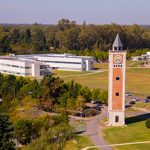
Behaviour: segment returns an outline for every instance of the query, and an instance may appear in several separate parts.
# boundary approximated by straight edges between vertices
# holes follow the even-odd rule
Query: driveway
[[[102,112],[98,115],[92,119],[86,122],[86,135],[88,135],[88,136],[95,146],[108,145],[108,144],[105,140],[102,135],[103,134],[102,132],[102,128],[100,126],[100,122],[107,117],[107,107],[104,106],[104,108],[102,108]],[[113,149],[109,146],[108,147],[104,147],[102,148],[101,146],[100,150],[111,150]]]

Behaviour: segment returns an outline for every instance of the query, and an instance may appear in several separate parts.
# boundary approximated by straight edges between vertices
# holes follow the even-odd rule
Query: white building
[[[71,54],[34,54],[30,55],[18,55],[18,57],[34,59],[48,65],[53,69],[64,70],[83,71],[89,71],[93,69],[94,58],[89,56],[90,57],[86,56],[78,56]]]
[[[51,73],[51,69],[46,65],[41,62],[40,62],[33,60],[26,59],[14,57],[15,56],[8,56],[10,57],[6,56],[8,57],[0,57],[0,72],[6,74],[10,74],[20,76],[30,76],[37,77],[42,76],[46,74],[50,74]]]
[[[149,60],[150,62],[150,52],[147,52],[147,60]]]
[[[133,61],[142,61],[140,60],[145,61],[150,61],[150,52],[145,53],[147,54],[143,54],[140,56],[132,56],[131,59]]]
[[[138,61],[142,60],[141,56],[132,56],[131,59],[133,61]]]
[[[29,55],[19,55],[5,56],[1,56],[0,59],[0,71],[1,73],[10,74],[21,76],[32,76],[36,77],[45,75],[51,73],[51,69],[67,70],[82,71],[89,71],[94,68],[93,67],[94,58],[92,57],[78,56],[70,54],[33,54]]]

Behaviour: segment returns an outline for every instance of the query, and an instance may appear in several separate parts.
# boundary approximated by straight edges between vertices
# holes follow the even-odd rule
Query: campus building
[[[0,59],[0,71],[1,73],[10,74],[21,76],[32,76],[37,77],[52,73],[52,69],[64,70],[83,71],[89,71],[92,69],[93,69],[94,58],[92,57],[81,56],[77,56],[72,54],[32,54],[30,55],[21,55],[1,56]]]
[[[116,38],[113,44],[112,50],[109,51],[109,87],[108,92],[109,90],[108,99],[108,117],[109,125],[112,126],[123,126],[125,123],[125,77],[126,71],[125,73],[126,63],[126,51],[123,51],[123,46],[120,39],[119,34],[117,34]]]
[[[33,60],[26,59],[20,58],[18,58],[14,56],[7,56],[3,57],[0,57],[0,72],[6,74],[10,74],[20,76],[30,76],[37,77],[42,76],[48,74],[52,73],[51,72],[51,68],[47,65],[46,65],[41,62],[40,62]]]
[[[32,54],[34,55],[18,55],[18,57],[25,58],[33,59],[44,63],[45,64],[50,65],[48,66],[52,68],[53,69],[64,70],[81,71],[89,71],[93,69],[94,58],[89,56],[77,56],[73,54],[34,54],[36,55]]]

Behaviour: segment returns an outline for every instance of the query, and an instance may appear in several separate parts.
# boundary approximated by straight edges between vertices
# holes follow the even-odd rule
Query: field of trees
[[[4,149],[15,149],[14,139],[18,142],[23,145],[23,149],[28,150],[32,149],[33,147],[38,150],[41,149],[60,149],[64,148],[69,141],[77,140],[82,138],[78,137],[75,133],[74,127],[69,124],[69,114],[74,115],[75,112],[80,111],[86,110],[85,104],[93,99],[98,100],[102,103],[107,103],[107,90],[92,89],[83,86],[79,84],[74,82],[73,80],[69,82],[65,82],[61,79],[59,77],[55,77],[51,75],[45,77],[39,81],[21,77],[16,77],[12,75],[4,75],[0,74],[0,126],[1,130],[0,135],[0,147],[4,147]],[[56,115],[51,115],[55,113]]]
[[[77,25],[75,21],[70,21],[66,19],[59,20],[57,25],[42,25],[36,23],[32,25],[0,25],[0,54],[8,53],[13,51],[17,53],[17,54],[36,53],[74,53],[78,55],[93,55],[97,61],[97,59],[103,60],[107,59],[108,55],[108,50],[110,49],[115,37],[117,33],[120,33],[122,42],[123,42],[124,48],[130,52],[129,57],[133,52],[133,55],[138,55],[142,53],[143,49],[147,49],[150,48],[150,28],[137,25],[136,24],[129,26],[113,24],[109,25],[96,25],[92,24],[88,25],[85,22],[81,25]],[[134,53],[138,48],[142,51]]]

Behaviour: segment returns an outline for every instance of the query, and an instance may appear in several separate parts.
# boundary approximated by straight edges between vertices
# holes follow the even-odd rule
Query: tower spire
[[[123,49],[123,45],[120,39],[119,33],[118,32],[112,47],[113,49],[113,51],[122,51]]]

